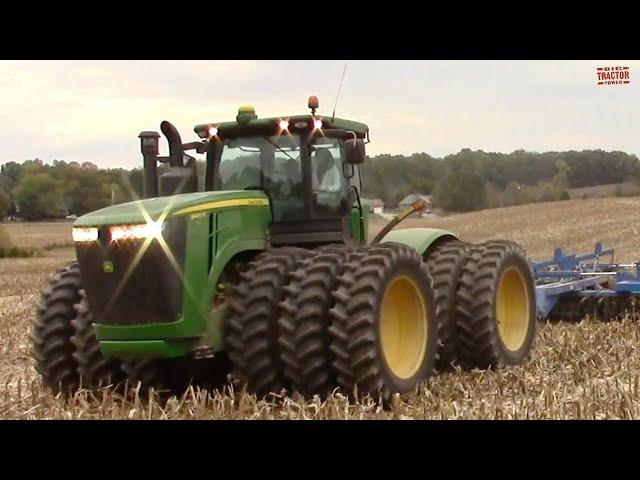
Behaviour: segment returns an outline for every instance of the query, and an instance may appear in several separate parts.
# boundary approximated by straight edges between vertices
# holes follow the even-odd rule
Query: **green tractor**
[[[318,99],[309,97],[310,114],[258,119],[252,107],[241,107],[234,122],[198,124],[194,129],[200,140],[184,144],[176,128],[165,120],[160,127],[170,146],[168,157],[159,157],[159,133],[140,133],[145,177],[145,199],[108,207],[77,218],[72,229],[78,260],[59,270],[43,293],[33,323],[32,350],[37,370],[54,393],[126,384],[172,392],[192,384],[219,385],[233,379],[257,395],[283,391],[325,396],[336,390],[384,398],[412,391],[433,372],[457,362],[472,367],[498,367],[523,361],[530,352],[534,338],[535,310],[533,279],[526,256],[518,245],[505,239],[466,245],[448,231],[424,228],[391,230],[398,222],[423,205],[418,204],[400,214],[368,242],[368,209],[361,201],[361,168],[370,131],[364,123],[317,115]],[[195,158],[184,152],[193,150],[206,155],[204,178],[198,178]]]

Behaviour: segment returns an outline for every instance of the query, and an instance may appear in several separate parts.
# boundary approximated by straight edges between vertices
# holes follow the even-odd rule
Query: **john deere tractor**
[[[283,391],[322,396],[338,389],[348,395],[356,392],[383,398],[412,391],[434,371],[456,362],[472,367],[498,367],[523,361],[530,352],[534,338],[535,310],[533,279],[524,251],[515,243],[501,239],[473,245],[460,242],[452,232],[426,228],[392,229],[422,204],[401,213],[368,242],[368,208],[361,200],[360,165],[364,162],[370,129],[363,123],[316,114],[318,99],[310,97],[308,114],[259,119],[252,107],[241,107],[234,122],[198,124],[194,129],[200,140],[184,144],[176,128],[165,120],[160,127],[168,142],[169,156],[159,157],[159,133],[140,133],[145,179],[145,199],[103,208],[76,219],[72,230],[78,260],[60,269],[41,296],[31,336],[36,367],[47,385],[56,392],[123,384],[173,391],[193,382],[218,383],[233,379],[257,395]],[[207,156],[204,178],[198,178],[195,158],[184,153],[190,149]]]

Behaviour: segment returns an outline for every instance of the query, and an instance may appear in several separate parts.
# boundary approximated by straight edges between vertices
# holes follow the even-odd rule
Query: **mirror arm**
[[[342,162],[343,176],[348,179],[352,179],[355,174],[355,168],[353,164],[349,164],[348,162]],[[351,173],[346,173],[348,172],[347,165],[351,167]]]

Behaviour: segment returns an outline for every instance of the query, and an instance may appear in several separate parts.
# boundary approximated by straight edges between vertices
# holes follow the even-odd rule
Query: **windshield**
[[[223,146],[216,183],[216,190],[234,190],[253,189],[264,190],[270,197],[273,203],[275,220],[294,220],[302,217],[304,210],[301,167],[300,141],[297,135],[266,136],[245,137],[226,140]]]
[[[269,196],[275,221],[293,221],[312,218],[332,218],[347,215],[350,209],[349,198],[349,184],[343,172],[342,146],[340,140],[324,137],[313,139],[306,149],[301,151],[300,136],[287,134],[278,136],[250,136],[224,140],[218,166],[218,171],[215,177],[215,190],[263,190]],[[304,187],[302,173],[306,170],[308,186]],[[302,151],[306,157],[304,169],[302,163]]]

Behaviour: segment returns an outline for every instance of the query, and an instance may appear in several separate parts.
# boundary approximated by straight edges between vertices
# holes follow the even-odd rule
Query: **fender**
[[[458,240],[458,237],[452,232],[445,230],[429,228],[409,228],[405,229],[393,230],[388,233],[382,238],[381,243],[393,242],[405,244],[413,248],[426,258],[431,250],[439,244],[453,240]]]

